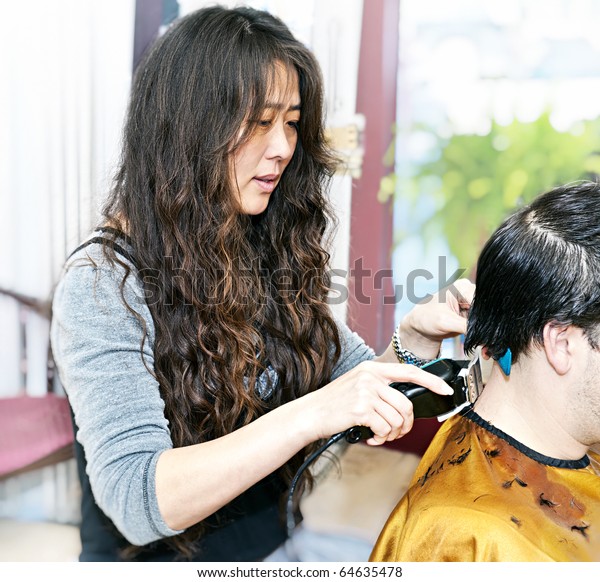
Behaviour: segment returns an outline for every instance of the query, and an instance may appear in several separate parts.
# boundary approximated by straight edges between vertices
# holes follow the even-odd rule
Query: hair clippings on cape
[[[510,349],[511,348],[507,348],[504,354],[496,359],[500,367],[505,375],[509,377],[512,363],[512,353]]]

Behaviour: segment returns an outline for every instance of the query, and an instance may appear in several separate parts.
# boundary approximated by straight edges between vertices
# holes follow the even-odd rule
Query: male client
[[[590,182],[579,182],[549,191],[508,218],[485,245],[477,265],[475,297],[470,311],[465,346],[467,353],[481,345],[484,356],[494,360],[486,386],[474,405],[444,423],[425,453],[408,490],[390,516],[372,552],[371,561],[600,561],[600,455],[592,451],[600,440],[600,185]]]

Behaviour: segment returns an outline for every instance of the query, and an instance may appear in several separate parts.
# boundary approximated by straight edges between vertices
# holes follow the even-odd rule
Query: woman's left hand
[[[468,312],[474,295],[475,285],[467,279],[463,278],[456,281],[413,307],[400,323],[400,335],[402,346],[422,358],[428,359],[437,357],[442,339],[466,333],[467,319]]]

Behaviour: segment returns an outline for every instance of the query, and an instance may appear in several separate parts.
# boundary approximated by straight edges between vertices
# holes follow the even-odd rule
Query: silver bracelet
[[[392,337],[392,346],[395,354],[399,362],[416,366],[421,367],[435,359],[424,359],[417,356],[412,352],[402,347],[399,335],[398,328],[396,328]]]

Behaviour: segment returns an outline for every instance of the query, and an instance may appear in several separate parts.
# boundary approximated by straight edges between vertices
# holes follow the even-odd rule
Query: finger
[[[452,295],[461,309],[468,309],[473,301],[475,289],[475,285],[467,279],[459,279],[446,288],[446,293]]]
[[[457,280],[454,284],[455,288],[459,291],[461,297],[466,303],[471,304],[473,300],[475,291],[475,285],[469,279],[463,278]]]
[[[410,425],[413,418],[412,403],[402,395],[388,386],[386,392],[396,392],[396,394],[390,394],[390,400],[394,400],[393,396],[403,396],[399,400],[401,404],[400,411],[397,407],[383,399],[377,404],[376,411],[385,421],[390,428],[386,435],[378,431],[378,436],[385,436],[387,441],[396,439],[400,434],[404,434],[408,429],[405,428],[407,423]]]
[[[390,424],[386,421],[379,415],[374,413],[373,417],[369,421],[367,424],[372,432],[373,432],[373,436],[366,440],[373,442],[370,444],[382,444],[388,440],[388,435],[392,432],[392,428]]]
[[[384,408],[383,404],[377,409],[386,419],[392,428],[388,436],[388,441],[393,440],[403,436],[411,430],[414,422],[414,413],[412,401],[401,392],[388,385],[382,393],[382,403],[388,404],[389,408]]]
[[[450,395],[454,394],[454,390],[447,383],[437,376],[417,367],[418,371],[416,377],[412,382],[420,386],[422,386],[440,395]]]
[[[377,362],[373,364],[377,367],[377,372],[383,376],[387,384],[394,381],[405,382],[410,382],[427,388],[439,394],[445,395],[449,395],[453,394],[453,389],[444,381],[440,378],[414,365]]]
[[[404,421],[413,415],[413,404],[403,393],[387,384],[378,393],[381,400],[381,405],[376,405],[376,410],[393,426],[399,425],[399,423],[394,423],[395,418],[397,420],[396,414],[400,416]]]
[[[381,431],[377,433],[371,429],[374,433],[374,435],[365,441],[367,444],[376,446],[384,443],[393,441],[406,435],[413,428],[414,418],[411,412],[410,417],[403,419],[403,424],[395,429],[391,429],[386,435],[381,433]]]
[[[441,315],[438,324],[441,330],[446,334],[451,335],[464,334],[467,330],[467,320],[465,316],[448,310],[448,311]]]
[[[474,292],[475,291],[474,286],[463,286],[458,288],[453,286],[448,288],[448,293],[446,297],[451,306],[456,312],[465,317],[469,314],[469,311],[473,302]]]
[[[414,417],[412,403],[405,395],[387,385],[383,385],[378,388],[379,399],[374,403],[374,407],[371,415],[366,423],[374,434],[366,443],[373,445],[379,445],[385,442],[392,441],[405,435],[411,430],[414,422]]]
[[[365,441],[364,442],[368,445],[372,446],[376,446],[384,444],[388,440],[385,438],[379,437],[375,435],[375,436],[371,437]]]

